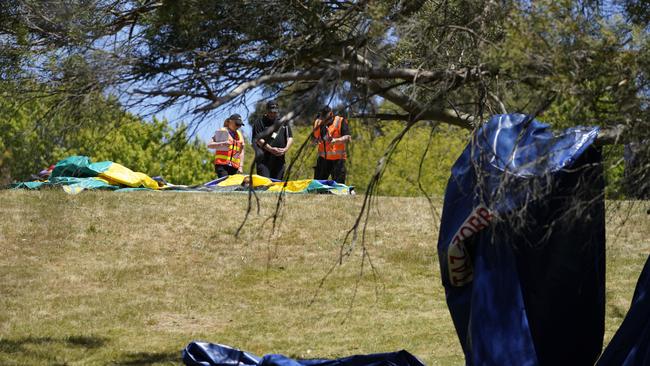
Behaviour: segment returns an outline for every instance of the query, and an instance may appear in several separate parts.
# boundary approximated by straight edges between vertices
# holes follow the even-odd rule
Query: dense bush
[[[213,178],[212,155],[198,139],[189,140],[184,125],[173,128],[168,122],[155,119],[149,122],[124,111],[116,100],[99,95],[85,96],[83,103],[67,104],[52,98],[41,98],[19,103],[12,99],[10,91],[6,88],[0,102],[0,184],[29,179],[31,175],[67,156],[76,154],[89,156],[93,161],[109,160],[120,163],[136,171],[141,171],[153,176],[161,175],[171,182],[179,184],[196,184]],[[56,108],[71,108],[73,113],[51,113]]]
[[[352,141],[349,145],[348,161],[346,166],[348,171],[347,184],[355,186],[357,191],[364,192],[376,168],[377,164],[392,140],[403,129],[403,122],[381,122],[377,126],[369,127],[361,121],[351,120]],[[420,162],[428,143],[431,128],[423,125],[418,125],[411,129],[398,146],[388,164],[378,189],[379,195],[410,196],[422,195],[418,185],[418,175]],[[449,176],[451,167],[467,142],[468,131],[444,125],[437,128],[423,163],[420,182],[427,194],[443,194]],[[291,176],[295,178],[312,178],[317,155],[316,147],[308,143],[301,154],[297,155],[300,147],[306,140],[312,129],[308,127],[298,127],[294,129],[295,147],[290,151],[289,160],[295,160]]]

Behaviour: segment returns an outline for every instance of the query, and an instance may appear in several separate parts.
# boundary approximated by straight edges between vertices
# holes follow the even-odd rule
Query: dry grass
[[[377,277],[365,262],[362,275],[360,250],[335,270],[319,290],[319,282],[337,261],[340,245],[359,208],[363,197],[342,197],[303,195],[289,195],[278,230],[271,235],[271,222],[265,220],[275,207],[275,195],[262,195],[262,215],[253,215],[239,239],[232,235],[245,214],[246,198],[245,194],[135,193],[86,192],[72,197],[58,191],[1,191],[0,196],[0,348],[0,364],[179,364],[181,350],[189,341],[197,339],[228,344],[259,354],[281,353],[300,358],[340,356],[407,349],[430,365],[462,365],[461,351],[444,301],[436,256],[437,227],[424,198],[380,198],[366,236]],[[607,340],[618,326],[628,307],[636,279],[650,247],[647,203],[626,203],[621,207],[610,206]]]

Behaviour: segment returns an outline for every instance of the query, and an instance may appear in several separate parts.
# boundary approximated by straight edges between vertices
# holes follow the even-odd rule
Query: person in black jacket
[[[277,102],[273,101],[269,101],[266,105],[266,112],[263,117],[253,123],[253,145],[255,152],[256,170],[258,175],[279,180],[283,179],[285,168],[285,156],[293,142],[293,137],[291,127],[286,123],[281,123],[279,119],[279,110]]]

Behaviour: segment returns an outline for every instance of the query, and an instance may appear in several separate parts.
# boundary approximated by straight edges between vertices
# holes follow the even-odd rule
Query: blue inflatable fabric
[[[638,280],[630,308],[623,322],[598,361],[597,366],[639,366],[650,365],[650,257],[648,257],[643,270]]]
[[[495,115],[477,132],[453,167],[445,195],[438,246],[442,282],[445,288],[448,306],[468,365],[593,365],[601,351],[604,331],[605,239],[602,167],[600,153],[592,144],[598,133],[598,127],[574,127],[555,135],[548,125],[520,114]]]
[[[260,358],[246,352],[223,345],[200,342],[192,342],[182,351],[182,358],[184,363],[189,366],[312,366],[422,366],[426,366],[410,353],[404,350],[396,352],[365,355],[358,355],[336,359],[317,359],[299,360],[276,354],[270,354]]]
[[[190,342],[182,352],[182,357],[183,361],[186,365],[199,366],[254,366],[260,364],[261,358],[243,351],[225,345],[203,342]]]

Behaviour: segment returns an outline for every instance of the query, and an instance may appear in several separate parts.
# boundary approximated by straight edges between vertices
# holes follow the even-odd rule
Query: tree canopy
[[[0,13],[2,41],[2,74],[8,78],[39,77],[54,83],[66,81],[70,90],[81,91],[100,88],[129,95],[129,102],[164,108],[186,101],[190,113],[203,116],[227,104],[240,102],[256,88],[263,87],[269,94],[281,94],[300,101],[296,106],[336,100],[357,114],[377,113],[377,95],[398,106],[394,118],[409,120],[437,120],[468,128],[484,119],[485,114],[508,110],[531,112],[546,99],[553,99],[557,108],[570,108],[577,123],[634,124],[645,118],[648,84],[648,12],[639,1],[498,1],[494,0],[366,1],[249,1],[239,2],[200,0],[161,1],[145,0],[108,0],[53,2],[10,0]],[[79,56],[85,61],[84,67],[70,67]]]
[[[190,124],[200,123],[224,108],[245,102],[257,92],[283,100],[297,124],[311,119],[318,104],[335,104],[370,126],[376,118],[405,121],[406,129],[422,119],[473,129],[492,114],[504,112],[543,114],[545,120],[559,127],[578,124],[598,124],[605,128],[601,141],[611,143],[624,129],[633,141],[647,140],[650,52],[648,20],[650,12],[641,0],[518,1],[512,0],[418,0],[339,1],[319,0],[222,1],[204,0],[103,0],[44,2],[33,0],[8,0],[0,11],[0,75],[27,96],[44,92],[32,86],[47,83],[47,93],[55,93],[64,101],[76,101],[94,92],[114,95],[125,107],[138,106],[154,111],[181,105]]]

